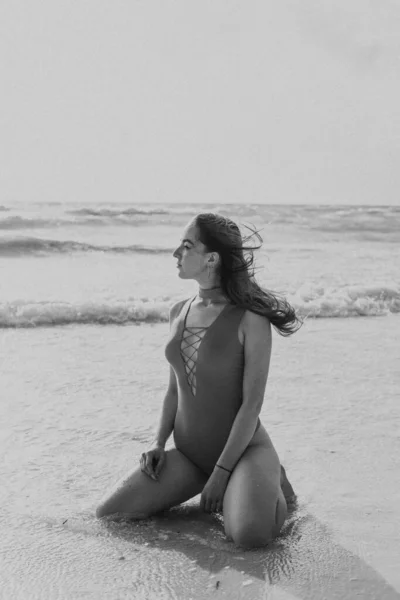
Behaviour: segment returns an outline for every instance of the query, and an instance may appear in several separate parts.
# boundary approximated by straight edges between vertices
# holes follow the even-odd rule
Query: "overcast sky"
[[[241,0],[123,0],[50,0],[30,1],[10,0],[0,4],[0,205],[12,201],[195,202],[400,204],[400,3],[394,0]]]

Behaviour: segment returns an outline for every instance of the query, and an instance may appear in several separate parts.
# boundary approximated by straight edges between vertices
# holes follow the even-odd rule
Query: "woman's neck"
[[[209,288],[203,288],[199,286],[198,295],[204,302],[206,304],[222,302],[226,301],[226,297],[223,293],[221,285],[217,285]]]

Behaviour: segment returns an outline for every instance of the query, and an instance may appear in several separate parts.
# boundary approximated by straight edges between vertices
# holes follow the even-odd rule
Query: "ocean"
[[[258,280],[264,286],[285,293],[301,315],[309,317],[344,317],[390,315],[400,312],[399,279],[400,253],[400,207],[369,207],[194,205],[189,207],[180,205],[133,205],[91,206],[48,204],[0,208],[1,311],[0,327],[32,327],[68,324],[120,324],[166,320],[170,303],[193,290],[177,278],[172,252],[178,244],[183,227],[194,213],[211,211],[229,216],[241,224],[244,235],[251,235],[246,226],[255,227],[263,238],[262,248],[256,254]],[[254,236],[248,243],[258,243]]]
[[[399,552],[400,491],[398,481],[400,448],[398,403],[400,384],[400,207],[146,204],[12,204],[0,206],[0,411],[1,488],[0,597],[6,599],[120,598],[197,600],[211,597],[269,599],[400,599]],[[172,303],[196,294],[196,283],[179,279],[173,252],[189,219],[199,212],[217,212],[235,219],[245,236],[255,227],[264,241],[254,254],[257,280],[265,288],[284,294],[304,320],[302,328],[288,339],[275,334],[269,379],[261,416],[298,495],[298,507],[288,520],[281,537],[267,549],[244,552],[225,540],[219,518],[200,513],[197,499],[159,516],[135,524],[96,521],[93,512],[104,491],[137,462],[139,455],[151,441],[169,376],[163,348],[168,336],[168,310]]]

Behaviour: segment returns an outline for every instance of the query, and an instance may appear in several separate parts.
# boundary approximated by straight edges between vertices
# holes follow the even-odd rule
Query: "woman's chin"
[[[183,271],[182,272],[182,268],[178,269],[178,277],[182,279],[190,279],[190,277],[187,277]]]

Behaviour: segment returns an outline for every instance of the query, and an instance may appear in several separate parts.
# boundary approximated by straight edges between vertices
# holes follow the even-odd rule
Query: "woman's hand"
[[[229,481],[230,473],[218,468],[216,468],[209,478],[202,492],[200,506],[206,512],[214,512],[221,511],[222,513],[224,495]]]
[[[140,460],[140,467],[142,471],[151,478],[156,481],[158,480],[159,474],[165,462],[166,452],[164,448],[160,446],[155,446],[155,447],[146,452],[142,453]]]

